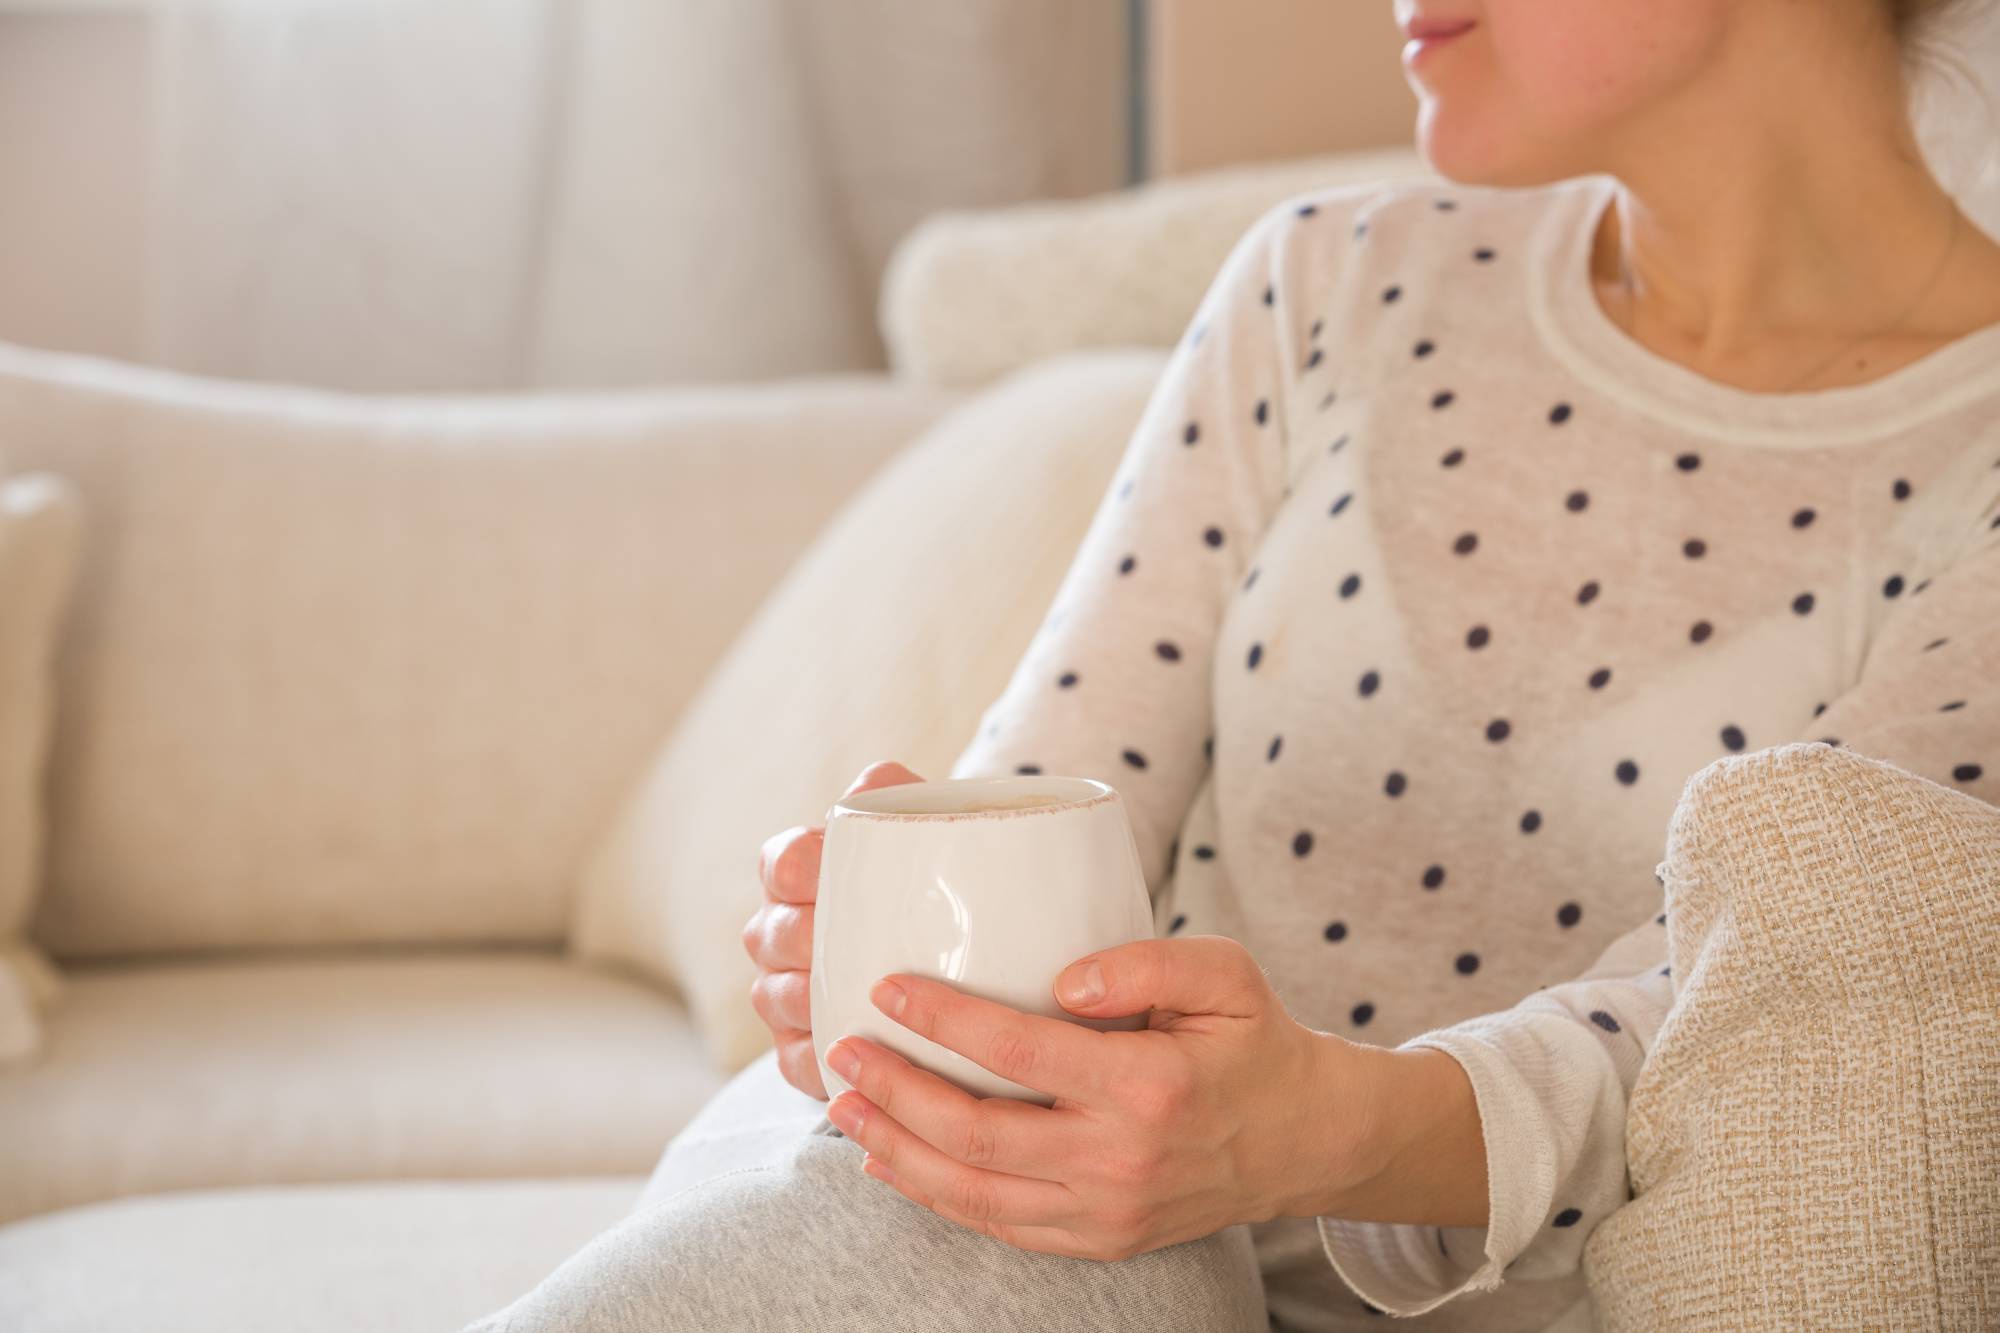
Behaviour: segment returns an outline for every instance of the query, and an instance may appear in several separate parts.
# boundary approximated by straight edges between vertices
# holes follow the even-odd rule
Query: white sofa
[[[936,216],[904,240],[885,280],[880,313],[893,370],[747,385],[571,396],[390,398],[214,381],[0,346],[0,479],[40,478],[80,520],[73,584],[49,633],[50,715],[0,742],[33,760],[34,901],[11,953],[24,1036],[0,1074],[0,1324],[8,1330],[449,1329],[508,1302],[629,1208],[668,1140],[715,1088],[763,1048],[736,931],[755,905],[757,844],[784,826],[814,821],[862,764],[887,756],[943,772],[1032,635],[1171,347],[1227,249],[1264,207],[1318,183],[1424,173],[1411,153],[1271,163],[1084,200]]]

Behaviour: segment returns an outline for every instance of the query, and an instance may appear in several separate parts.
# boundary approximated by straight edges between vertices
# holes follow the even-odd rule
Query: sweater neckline
[[[1973,331],[1884,376],[1863,384],[1794,393],[1754,392],[1712,380],[1647,348],[1614,322],[1599,304],[1591,282],[1590,255],[1599,223],[1615,198],[1617,180],[1605,174],[1565,180],[1552,188],[1557,200],[1534,233],[1529,256],[1531,318],[1547,350],[1580,379],[1639,411],[1681,428],[1737,443],[1780,448],[1808,448],[1873,440],[1902,431],[2000,390],[2000,321]]]

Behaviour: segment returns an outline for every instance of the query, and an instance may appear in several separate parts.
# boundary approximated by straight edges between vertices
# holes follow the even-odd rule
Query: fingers
[[[1051,1096],[1097,1105],[1116,1099],[1110,1094],[1122,1080],[1128,1057],[1111,1039],[1115,1036],[1065,1020],[1027,1014],[1012,1007],[962,993],[942,983],[900,972],[877,984],[870,997],[884,1013],[909,1029],[964,1056],[993,1073]],[[893,990],[900,990],[905,998],[898,1012],[895,1007]]]
[[[1269,983],[1250,951],[1234,938],[1215,935],[1140,940],[1087,955],[1068,965],[1055,981],[1055,998],[1072,1012],[1094,1016],[1131,1015],[1155,1009],[1250,1018],[1270,1010],[1273,998]],[[1079,999],[1069,990],[1072,983],[1087,982],[1094,998]]]
[[[879,761],[866,767],[842,795],[844,797],[879,788],[925,781],[922,777],[906,766],[892,761]]]
[[[862,1038],[848,1037],[831,1045],[828,1059],[854,1089],[898,1123],[944,1153],[968,1165],[1024,1176],[1060,1181],[1075,1177],[1071,1162],[1080,1150],[1071,1116],[1048,1108],[1008,1098],[980,1098],[917,1066],[887,1048]],[[851,1053],[855,1062],[851,1075],[842,1065],[842,1056]]]
[[[975,1222],[1002,1223],[1011,1226],[1059,1226],[1082,1212],[1072,1191],[1060,1183],[968,1166],[933,1147],[852,1089],[835,1097],[828,1107],[828,1119],[894,1172],[898,1183],[906,1181],[916,1190]]]
[[[873,1156],[864,1156],[863,1169],[874,1178],[887,1184],[915,1203],[964,1228],[987,1235],[1021,1249],[1091,1259],[1108,1257],[1095,1254],[1072,1232],[1058,1227],[1020,1226],[997,1222],[976,1220],[940,1202],[905,1179],[896,1175]]]
[[[790,1084],[811,1096],[824,1101],[828,1096],[809,1032],[784,1037],[776,1043],[777,1061],[781,1073]]]
[[[794,826],[768,838],[760,850],[760,874],[767,900],[808,905],[816,900],[824,833],[822,827]]]
[[[764,970],[810,969],[812,956],[815,908],[812,904],[801,906],[786,903],[768,903],[749,919],[742,933],[742,942],[750,957]]]
[[[824,833],[824,825],[797,825],[770,836],[759,848],[758,871],[767,899],[806,905],[816,900]],[[876,788],[925,781],[921,776],[902,764],[891,761],[880,761],[865,768],[844,793],[843,797]]]
[[[753,982],[751,989],[751,1003],[760,1018],[779,1036],[791,1031],[811,1032],[809,972],[803,970],[761,972]]]

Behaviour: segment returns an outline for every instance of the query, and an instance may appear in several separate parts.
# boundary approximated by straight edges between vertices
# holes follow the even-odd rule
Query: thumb
[[[1194,936],[1181,938],[1141,940],[1087,955],[1065,968],[1055,981],[1055,997],[1068,1011],[1091,1017],[1121,1017],[1161,1008],[1185,1014],[1217,1014],[1240,1017],[1252,1017],[1269,1005],[1270,987],[1261,969],[1241,943],[1226,936]]]
[[[841,799],[878,788],[924,782],[924,778],[913,770],[896,761],[878,761],[865,767],[843,793]],[[822,820],[831,818],[831,805]]]

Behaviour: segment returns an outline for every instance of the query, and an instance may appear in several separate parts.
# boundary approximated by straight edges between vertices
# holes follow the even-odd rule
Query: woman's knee
[[[637,1211],[574,1256],[523,1300],[467,1333],[640,1333],[666,1329],[743,1330],[785,1328],[893,1333],[970,1328],[1084,1333],[1128,1328],[1167,1333],[1261,1333],[1267,1328],[1261,1281],[1247,1228],[1239,1227],[1111,1264],[1022,1250],[949,1222],[860,1171],[860,1146],[830,1133],[804,1134],[783,1161],[719,1174]]]

